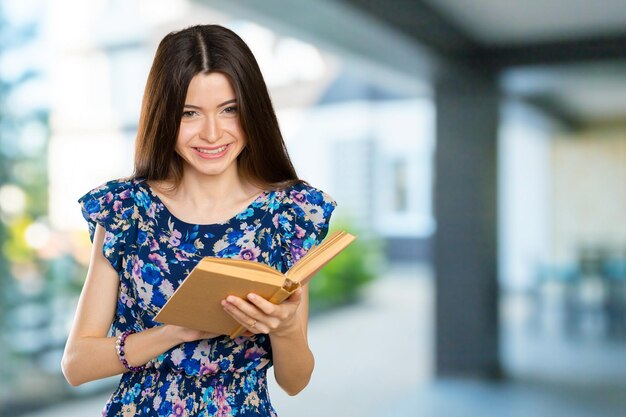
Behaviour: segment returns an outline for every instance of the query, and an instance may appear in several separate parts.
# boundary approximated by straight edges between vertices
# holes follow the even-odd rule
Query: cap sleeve
[[[284,272],[288,270],[313,247],[321,243],[327,234],[331,216],[337,204],[335,200],[323,191],[310,186],[298,185],[288,190],[285,197],[284,211],[278,215],[277,223],[281,239]]]
[[[93,243],[96,224],[100,224],[104,228],[105,232],[103,247],[103,254],[116,271],[120,272],[122,268],[122,259],[124,255],[128,232],[135,209],[134,199],[131,180],[113,180],[93,189],[78,199],[83,217],[87,221],[90,239]]]

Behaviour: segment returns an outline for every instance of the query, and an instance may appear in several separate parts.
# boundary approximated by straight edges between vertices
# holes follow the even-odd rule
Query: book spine
[[[281,287],[267,300],[275,304],[279,304],[290,296],[295,290],[289,291]],[[239,337],[248,330],[242,325],[238,325],[229,335],[231,339]]]

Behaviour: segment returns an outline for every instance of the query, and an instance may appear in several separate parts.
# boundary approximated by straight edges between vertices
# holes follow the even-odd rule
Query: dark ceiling
[[[626,25],[626,2],[622,0],[527,0],[523,1],[477,0],[341,0],[402,32],[450,62],[480,71],[492,70],[499,74],[504,93],[524,99],[544,109],[572,125],[577,126],[626,120]]]

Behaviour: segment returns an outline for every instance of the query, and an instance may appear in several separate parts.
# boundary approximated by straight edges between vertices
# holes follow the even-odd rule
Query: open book
[[[229,335],[232,339],[241,335],[247,330],[222,309],[221,301],[231,294],[245,299],[250,292],[257,294],[275,304],[279,304],[291,295],[296,289],[305,284],[325,265],[353,241],[356,237],[344,231],[337,231],[325,239],[323,243],[311,249],[285,274],[265,264],[253,261],[205,256],[195,267],[154,318],[155,321],[215,333]]]

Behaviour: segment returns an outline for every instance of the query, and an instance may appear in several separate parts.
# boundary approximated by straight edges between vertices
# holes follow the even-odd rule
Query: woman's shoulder
[[[298,214],[304,214],[309,212],[315,207],[330,211],[335,208],[337,204],[333,197],[324,191],[306,182],[299,182],[281,190],[280,196],[282,209],[294,211]]]
[[[100,196],[107,195],[111,198],[118,197],[121,199],[131,198],[136,188],[137,184],[141,181],[133,177],[123,177],[121,178],[112,179],[98,185],[87,192],[84,196]]]
[[[124,177],[109,180],[91,189],[78,199],[80,203],[86,203],[90,201],[97,201],[101,204],[110,204],[114,202],[122,202],[125,206],[135,203],[140,206],[148,205],[151,199],[149,189],[146,185],[141,184],[145,182],[145,178],[131,177]]]
[[[326,192],[305,182],[301,182],[292,185],[281,190],[277,195],[277,209],[272,219],[276,225],[282,226],[288,230],[293,228],[290,224],[300,225],[300,227],[310,229],[316,229],[322,227],[329,222],[331,215],[337,205],[336,201]]]
[[[82,209],[83,215],[86,219],[97,220],[107,218],[114,214],[122,214],[125,219],[130,215],[135,204],[135,198],[137,187],[139,180],[132,177],[125,177],[123,178],[111,179],[95,187],[88,191],[78,199]]]
[[[277,228],[283,250],[283,262],[284,270],[288,270],[312,247],[322,242],[328,232],[330,219],[337,204],[335,200],[324,191],[307,183],[303,182],[288,187],[281,191],[281,209],[271,219]]]
[[[281,202],[286,206],[300,206],[304,204],[322,204],[327,203],[336,204],[335,200],[327,193],[321,189],[309,184],[310,183],[304,182],[299,182],[279,190],[277,194]]]
[[[132,220],[137,218],[137,207],[135,199],[137,180],[128,177],[109,180],[93,188],[78,199],[83,217],[87,221],[90,239],[93,243],[97,224],[101,225],[105,231],[105,238],[103,244],[103,254],[117,271],[121,272],[122,258],[126,244],[134,242],[133,234],[137,232]]]

